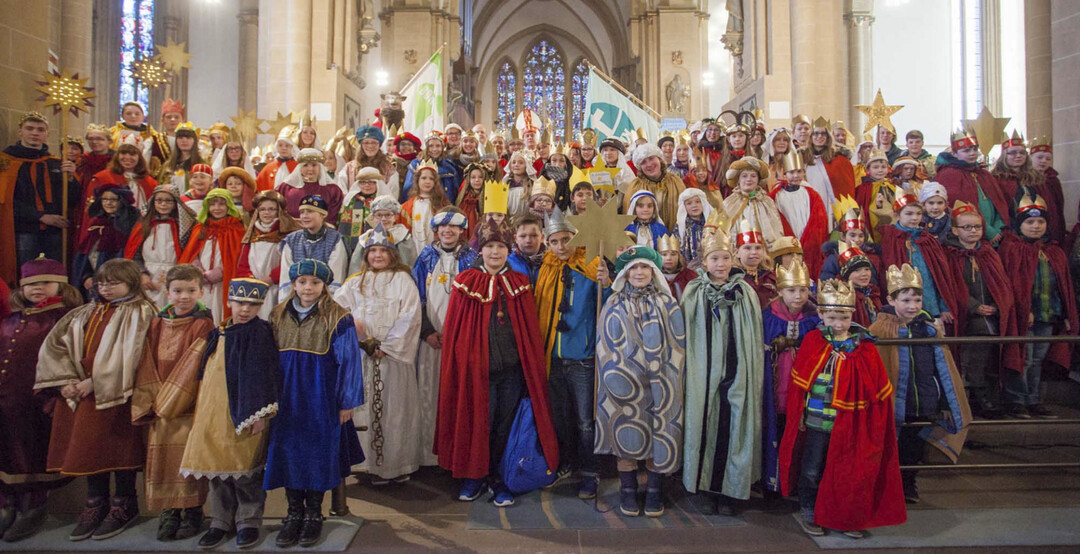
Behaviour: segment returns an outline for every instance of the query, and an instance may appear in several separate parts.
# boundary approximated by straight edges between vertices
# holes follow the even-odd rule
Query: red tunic
[[[489,404],[488,329],[497,293],[505,298],[521,362],[528,393],[532,403],[539,440],[549,468],[554,472],[559,462],[558,446],[550,415],[545,358],[535,303],[527,276],[509,270],[494,276],[480,269],[467,269],[455,278],[447,312],[448,318],[444,326],[444,343],[455,347],[442,349],[440,386],[434,450],[440,466],[452,472],[454,478],[483,478],[489,474]]]
[[[893,389],[880,356],[872,343],[864,338],[854,350],[835,362],[832,406],[837,411],[815,505],[814,522],[822,527],[843,531],[902,524],[907,518],[900,476],[892,398]],[[788,390],[787,407],[788,421],[780,448],[780,478],[783,495],[791,494],[797,485],[805,430],[801,430],[806,397],[812,383],[828,361],[833,349],[818,330],[812,330],[804,339],[792,371],[792,385]]]
[[[241,242],[245,233],[245,229],[242,223],[238,218],[230,216],[217,220],[207,219],[205,223],[196,224],[193,228],[190,239],[178,261],[181,265],[192,263],[199,258],[206,241],[215,240],[220,252],[222,275],[222,287],[221,287],[224,317],[229,317],[231,313],[228,300],[228,291],[230,282],[236,275],[241,247]],[[217,268],[212,267],[202,268],[209,271]]]
[[[49,445],[47,467],[50,472],[57,471],[67,475],[88,475],[106,472],[139,468],[143,465],[145,456],[145,443],[142,430],[131,424],[131,407],[130,398],[122,404],[102,410],[97,410],[94,393],[80,400],[74,413],[66,402],[57,401],[53,416],[52,433]],[[95,371],[109,371],[109,368],[96,368],[92,366],[104,331],[116,310],[117,303],[99,304],[88,321],[84,330],[84,355],[81,362],[87,376],[92,377]]]
[[[268,162],[258,174],[256,179],[257,189],[258,192],[269,190],[274,190],[276,177],[278,171],[285,170],[287,174],[292,172],[298,163],[296,160],[290,159],[283,162],[277,159]],[[284,168],[281,167],[284,163]]]
[[[822,160],[835,196],[838,198],[843,195],[850,196],[854,196],[855,192],[855,182],[853,166],[847,158],[838,152],[833,157],[831,162],[825,162]]]

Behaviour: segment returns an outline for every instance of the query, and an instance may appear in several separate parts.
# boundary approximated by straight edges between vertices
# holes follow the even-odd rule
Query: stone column
[[[278,111],[285,113],[292,111],[310,110],[312,67],[312,3],[287,0],[263,0],[259,16],[259,25],[262,38],[259,54],[259,81],[265,101],[263,115],[273,117]]]
[[[1080,89],[1080,41],[1076,41],[1076,22],[1080,20],[1080,3],[1072,0],[1051,0],[1050,5],[1050,69],[1053,76],[1051,87],[1051,113],[1053,118],[1060,122],[1075,122],[1080,120],[1080,105],[1076,100],[1076,91]],[[1053,125],[1054,167],[1060,174],[1065,196],[1065,219],[1067,229],[1077,221],[1077,205],[1080,198],[1080,126],[1073,124]]]
[[[1051,136],[1053,132],[1051,76],[1051,0],[1025,0],[1025,35],[1026,77],[1027,137],[1044,136]]]
[[[847,80],[847,42],[844,36],[841,0],[822,0],[814,2],[791,2],[790,17],[791,34],[792,100],[791,115],[805,114],[813,120],[820,115],[832,120],[844,117],[850,106]]]
[[[872,0],[849,0],[845,6],[844,19],[847,29],[849,87],[850,103],[847,111],[848,129],[857,133],[864,127],[866,116],[853,106],[870,104],[873,98],[872,31],[871,27],[874,21]]]
[[[239,22],[239,59],[238,106],[239,110],[250,111],[257,109],[258,79],[258,25],[259,21],[258,0],[243,0],[237,17]]]
[[[980,6],[981,23],[980,34],[982,61],[982,74],[983,104],[1000,117],[1003,109],[1002,100],[1000,23],[1000,4],[996,1],[981,1]]]
[[[80,77],[90,77],[92,68],[91,59],[92,38],[93,34],[92,2],[88,0],[63,0],[61,10],[60,63],[61,69],[73,73],[78,73]],[[86,124],[90,119],[86,117],[69,118],[69,136],[81,136]]]

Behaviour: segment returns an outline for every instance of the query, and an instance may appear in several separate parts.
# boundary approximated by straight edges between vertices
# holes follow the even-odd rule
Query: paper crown
[[[853,272],[861,266],[864,266],[872,269],[872,265],[867,255],[859,248],[842,241],[838,241],[837,245],[838,251],[837,258],[837,262],[841,269],[841,275],[846,279]]]
[[[414,171],[414,176],[418,176],[421,171],[426,170],[432,171],[435,175],[437,181],[439,176],[439,169],[437,165],[430,159],[423,159],[419,164]]]
[[[232,301],[259,304],[264,304],[270,286],[266,283],[257,279],[244,277],[246,278],[233,278],[230,282],[228,290],[228,300]]]
[[[818,308],[819,312],[824,310],[847,311],[854,311],[856,300],[855,290],[846,282],[838,279],[828,279],[819,282],[818,287]]]
[[[484,213],[497,213],[508,214],[509,184],[504,182],[492,180],[487,180],[484,184],[482,205]]]
[[[1039,152],[1048,152],[1052,153],[1052,144],[1048,136],[1036,136],[1030,142],[1029,149],[1032,154]]]
[[[786,266],[779,266],[776,270],[776,288],[781,289],[791,287],[810,287],[811,281],[807,265],[802,260],[793,260]]]
[[[866,223],[861,210],[858,206],[857,202],[850,196],[846,195],[841,195],[837,199],[833,206],[834,218],[837,222],[841,233],[855,229],[866,230]]]
[[[921,290],[923,289],[922,277],[918,271],[909,264],[905,263],[900,267],[893,265],[889,266],[886,273],[887,294],[891,295],[901,290],[909,288],[915,288]]]
[[[1003,151],[1009,148],[1017,146],[1022,147],[1026,147],[1025,142],[1023,136],[1019,134],[1017,130],[1014,129],[1012,136],[1004,141],[1001,145],[1001,148]]]
[[[814,121],[812,127],[816,128],[820,127],[826,129],[826,130],[831,129],[831,122],[823,116],[818,116]]]
[[[885,152],[877,148],[873,148],[870,153],[870,155],[866,163],[867,167],[872,161],[881,161],[885,162],[886,166],[890,165],[888,161],[888,158]]]
[[[296,160],[298,164],[313,163],[317,163],[321,164],[325,162],[325,156],[323,152],[317,149],[311,148],[304,148],[299,154]]]
[[[727,232],[729,228],[729,226],[722,212],[724,210],[713,210],[706,220],[704,227],[706,231],[721,229]]]
[[[678,236],[674,234],[663,234],[657,240],[657,246],[656,250],[659,252],[672,251],[681,251],[681,246],[680,241]]]
[[[386,231],[380,222],[375,227],[363,235],[361,242],[362,248],[366,249],[377,246],[388,248],[396,248],[392,235]]]
[[[639,140],[648,140],[646,131],[641,127],[637,127],[634,132],[634,139]]]
[[[911,193],[905,193],[896,197],[893,203],[893,210],[898,213],[907,206],[912,205],[921,205],[917,197]]]
[[[288,124],[281,128],[275,140],[275,142],[279,140],[286,140],[293,143],[295,146],[296,138],[299,132],[299,128],[294,124]]]
[[[804,123],[811,126],[811,120],[807,115],[803,114],[798,114],[792,118],[791,122],[793,128],[800,123]]]
[[[542,176],[533,182],[530,197],[530,199],[539,195],[546,195],[554,199],[555,197],[557,184],[554,181],[546,177]]]
[[[803,159],[799,152],[793,149],[792,149],[785,153],[782,160],[783,164],[783,168],[785,172],[790,171],[805,170],[805,164]]]
[[[777,258],[782,255],[795,253],[800,254],[804,253],[801,243],[797,237],[784,235],[776,239],[771,246],[770,251],[770,256]]]
[[[583,145],[587,145],[591,146],[595,148],[597,144],[598,138],[596,131],[590,128],[585,128],[581,133],[580,137],[580,141]]]
[[[729,135],[736,133],[743,133],[749,135],[751,131],[749,126],[741,123],[737,123],[727,127],[726,132]]]
[[[682,129],[677,132],[675,136],[676,142],[676,146],[690,146],[690,133],[686,129]]]
[[[557,205],[550,214],[546,218],[544,228],[544,234],[547,238],[556,233],[563,232],[569,232],[573,234],[577,234],[577,229],[568,220],[563,212]]]
[[[700,255],[703,260],[708,254],[718,251],[732,253],[732,248],[730,235],[721,227],[706,227],[702,235],[700,249]]]
[[[209,128],[208,133],[212,134],[216,132],[220,132],[226,135],[230,134],[230,128],[225,123],[221,122],[216,122]]]
[[[309,116],[305,113],[300,119],[297,130],[299,131],[307,127],[315,127],[318,121],[317,117],[313,116]]]
[[[759,244],[764,245],[764,239],[756,223],[747,218],[741,218],[737,225],[736,247],[740,247],[747,244]]]
[[[176,134],[182,132],[180,131],[190,132],[196,136],[200,135],[200,130],[191,121],[187,121],[179,124],[175,129]]]
[[[169,113],[179,113],[183,117],[185,110],[185,106],[177,100],[166,98],[161,105],[161,114],[163,115]]]
[[[965,127],[961,127],[953,132],[950,138],[950,143],[951,149],[954,153],[959,150],[969,147],[978,146],[978,140],[974,133]]]
[[[17,126],[20,127],[27,121],[35,121],[44,123],[48,126],[48,121],[45,116],[41,113],[36,111],[28,111],[23,114],[20,118]]]
[[[1037,195],[1033,198],[1025,193],[1018,204],[1017,209],[1017,214],[1024,214],[1030,217],[1043,217],[1042,212],[1046,212],[1046,201],[1039,195]]]
[[[93,133],[100,133],[109,136],[111,133],[107,127],[103,125],[91,123],[87,127],[84,136],[87,136]],[[131,134],[137,134],[136,132]]]
[[[970,213],[981,217],[981,214],[976,207],[961,200],[956,200],[952,209],[951,215],[954,224],[957,217],[966,213]]]

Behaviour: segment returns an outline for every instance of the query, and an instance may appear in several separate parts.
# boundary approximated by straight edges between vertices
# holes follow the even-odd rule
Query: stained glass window
[[[586,94],[588,86],[589,67],[586,60],[582,58],[574,68],[572,80],[572,124],[574,130],[580,130],[583,126],[586,104]]]
[[[522,77],[523,107],[531,109],[542,118],[550,121],[553,137],[562,138],[566,127],[566,83],[564,66],[561,53],[548,40],[540,40],[531,50],[525,61]]]
[[[495,127],[499,129],[509,129],[513,124],[517,109],[517,96],[516,92],[517,78],[516,70],[511,62],[505,61],[500,68],[497,79],[497,110]]]
[[[130,101],[136,101],[148,106],[149,94],[147,88],[138,85],[132,75],[132,63],[153,56],[153,40],[154,0],[122,0],[120,90],[120,105]]]

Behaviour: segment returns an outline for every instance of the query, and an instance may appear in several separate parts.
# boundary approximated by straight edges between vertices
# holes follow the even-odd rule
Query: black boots
[[[645,515],[649,517],[660,517],[664,512],[664,505],[662,493],[662,489],[663,475],[652,471],[647,471],[647,480],[645,504]]]
[[[312,491],[310,490],[305,492],[305,504],[304,519],[299,541],[300,546],[305,547],[314,546],[321,538],[322,527],[324,519],[322,515],[321,506],[324,497],[325,491]]]
[[[288,511],[286,516],[283,521],[282,529],[279,531],[275,542],[278,547],[288,547],[296,545],[299,539],[304,520],[304,509],[305,491],[286,488],[286,494],[288,505]]]
[[[620,512],[625,516],[635,517],[640,515],[640,510],[637,499],[638,484],[636,471],[619,471],[620,483]]]

